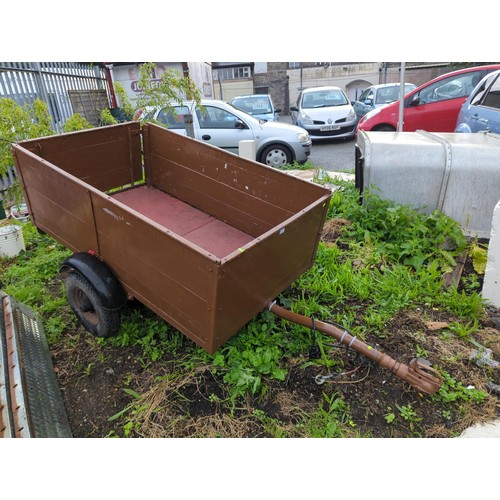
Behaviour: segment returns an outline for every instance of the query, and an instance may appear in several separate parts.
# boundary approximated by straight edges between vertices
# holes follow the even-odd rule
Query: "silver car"
[[[354,103],[353,106],[358,120],[370,111],[376,108],[395,101],[400,98],[400,83],[390,83],[388,84],[383,84],[373,85],[365,89]],[[416,85],[409,83],[405,83],[404,88],[404,95],[416,88]]]
[[[292,115],[292,121],[306,130],[309,134],[312,140],[317,140],[337,138],[354,138],[357,121],[356,113],[344,92],[339,87],[329,86],[305,88],[300,94],[297,101],[297,105],[290,108]]]
[[[139,120],[151,118],[177,133],[187,135],[184,119],[186,115],[192,115],[193,121],[194,137],[199,140],[237,154],[239,150],[239,142],[245,140],[254,140],[256,147],[256,160],[272,167],[277,167],[295,162],[300,164],[305,163],[310,155],[312,142],[307,132],[300,127],[288,124],[257,119],[227,103],[216,100],[201,100],[201,106],[196,106],[195,101],[186,101],[182,105],[176,104],[172,106],[143,113]]]
[[[479,82],[461,108],[458,117],[456,125],[455,132],[459,133],[492,132],[500,134],[500,69],[487,75]]]
[[[275,107],[271,97],[269,94],[254,94],[252,95],[244,95],[233,98],[229,103],[237,108],[249,114],[258,119],[261,119],[269,121],[279,121],[279,114],[282,110]]]

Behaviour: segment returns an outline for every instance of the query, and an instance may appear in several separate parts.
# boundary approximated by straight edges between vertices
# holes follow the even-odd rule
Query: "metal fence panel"
[[[100,110],[105,107],[109,107],[110,98],[110,90],[106,79],[104,67],[88,63],[66,62],[0,62],[0,98],[10,98],[23,107],[26,104],[31,105],[38,98],[46,103],[52,120],[52,127],[55,132],[61,133],[67,119],[77,112],[81,114],[94,126],[98,125],[98,118]],[[13,166],[5,176],[0,178],[0,202],[4,191],[14,183],[15,175],[15,170]],[[74,109],[72,103],[78,100],[79,94],[83,94],[81,99],[88,99],[88,95],[93,93],[100,95],[94,106],[87,106]]]
[[[88,63],[64,62],[0,62],[0,98],[3,97],[12,99],[21,105],[33,103],[36,97],[47,104],[52,120],[52,128],[58,133],[62,132],[65,121],[75,113],[69,96],[69,92],[105,91],[109,103],[109,90],[105,75],[104,67],[99,66]]]

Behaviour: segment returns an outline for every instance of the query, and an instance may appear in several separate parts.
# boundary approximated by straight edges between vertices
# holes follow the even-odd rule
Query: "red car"
[[[500,69],[500,65],[489,65],[462,69],[442,75],[422,85],[405,95],[404,102],[403,130],[412,132],[418,130],[425,130],[431,132],[454,132],[459,112],[463,104],[478,82],[488,73]],[[361,118],[356,130],[375,131],[396,131],[399,118],[399,99],[397,101],[371,111]]]

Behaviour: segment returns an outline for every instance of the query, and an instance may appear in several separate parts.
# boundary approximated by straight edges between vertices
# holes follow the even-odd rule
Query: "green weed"
[[[268,320],[250,322],[243,331],[219,350],[213,357],[213,365],[217,372],[223,373],[223,379],[230,387],[229,392],[233,401],[246,394],[261,396],[265,394],[267,389],[266,380],[284,380],[287,372],[280,366],[283,358],[283,350],[280,346],[283,342],[283,338],[277,333],[274,318],[267,315]]]
[[[462,383],[458,381],[449,374],[443,371],[441,374],[443,378],[443,383],[439,390],[434,395],[430,396],[436,401],[448,404],[458,402],[462,402],[466,403],[473,402],[480,404],[486,399],[487,395],[485,391],[478,390],[472,387],[468,388],[464,387]]]
[[[318,409],[314,412],[307,415],[297,427],[301,429],[305,436],[313,438],[339,438],[346,437],[353,434],[353,429],[355,425],[351,417],[349,405],[344,401],[342,397],[335,393],[331,395],[323,393],[323,399],[320,403]]]
[[[142,308],[136,309],[131,308],[125,312],[118,336],[98,340],[101,344],[124,346],[136,346],[140,348],[142,353],[138,360],[145,366],[153,362],[160,360],[168,354],[175,354],[184,343],[186,339],[182,334],[173,328],[167,323],[159,318],[150,311]]]
[[[290,432],[285,426],[282,422],[277,419],[267,416],[265,412],[258,409],[254,409],[253,415],[261,424],[263,427],[265,433],[274,438],[287,438],[291,437]]]

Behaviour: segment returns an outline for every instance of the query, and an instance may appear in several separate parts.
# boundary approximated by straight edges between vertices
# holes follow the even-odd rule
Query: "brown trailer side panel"
[[[146,124],[144,128],[145,136],[145,150],[147,182],[175,196],[209,214],[253,236],[258,236],[271,229],[313,202],[324,194],[324,189],[314,184],[298,181],[286,174],[203,143],[184,137],[151,124]]]
[[[27,141],[19,143],[23,147],[99,190],[104,191],[137,182],[142,181],[141,144],[140,123],[133,122],[109,127],[103,127]]]
[[[110,263],[112,269],[130,294],[146,305],[187,336],[205,349],[213,333],[213,313],[217,280],[218,263],[215,258],[209,258],[200,250],[139,213],[106,196],[93,193],[92,197],[100,247],[100,254],[104,261]]]
[[[328,206],[330,195],[326,195],[307,210],[299,214],[262,237],[255,245],[238,255],[229,256],[223,262],[219,278],[216,311],[215,334],[210,352],[214,352],[238,330],[274,299],[313,264],[321,231]]]
[[[33,222],[37,227],[53,237],[65,246],[75,252],[79,251],[98,250],[94,220],[90,196],[89,187],[63,171],[29,152],[14,145],[14,155],[29,212]],[[19,163],[23,165],[19,169]]]

